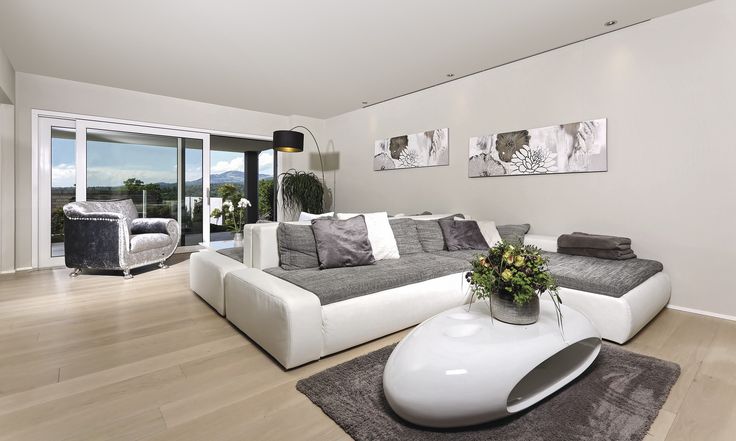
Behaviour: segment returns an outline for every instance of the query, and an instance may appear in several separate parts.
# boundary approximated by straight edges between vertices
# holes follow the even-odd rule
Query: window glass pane
[[[202,186],[203,178],[203,155],[202,140],[196,139],[183,139],[184,153],[184,168],[185,172],[184,181],[181,227],[182,235],[180,244],[185,246],[192,245],[196,245],[203,241],[203,190]]]
[[[270,149],[260,152],[258,158],[259,173],[258,196],[258,206],[259,220],[276,220],[274,212],[275,208],[274,201],[275,196],[274,181],[274,150]]]
[[[210,207],[211,211],[210,222],[210,241],[232,240],[234,232],[232,226],[228,224],[226,217],[222,212],[223,202],[228,199],[243,197],[245,193],[245,155],[243,151],[216,150],[220,146],[215,144],[211,146],[210,195]]]
[[[75,201],[75,182],[76,178],[75,157],[75,130],[70,128],[52,127],[51,134],[51,257],[64,256],[64,243],[63,226],[64,222],[63,207],[66,203]]]

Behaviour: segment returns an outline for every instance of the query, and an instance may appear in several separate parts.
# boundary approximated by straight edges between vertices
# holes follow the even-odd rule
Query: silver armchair
[[[137,209],[131,199],[119,201],[96,201],[74,202],[67,204],[63,207],[65,217],[64,231],[65,262],[67,267],[75,269],[69,276],[76,277],[84,268],[95,269],[122,270],[126,279],[132,278],[131,269],[156,263],[163,268],[167,267],[164,262],[173,254],[179,241],[180,231],[178,222],[173,219],[151,218],[138,218]]]

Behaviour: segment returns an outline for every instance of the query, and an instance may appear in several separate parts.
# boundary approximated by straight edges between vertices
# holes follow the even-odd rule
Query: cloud
[[[241,155],[236,157],[229,161],[219,161],[215,164],[211,166],[211,174],[218,174],[223,173],[229,171],[244,171],[244,157]]]
[[[173,183],[177,182],[177,177],[175,172],[166,170],[147,170],[121,169],[109,167],[93,167],[88,169],[87,174],[87,186],[121,186],[127,178],[137,178],[147,184],[163,182],[168,183]]]
[[[76,167],[72,164],[61,163],[57,165],[52,167],[52,187],[71,187],[75,185]]]
[[[273,155],[268,155],[260,154],[259,157],[259,174],[267,174],[269,175],[273,173]]]

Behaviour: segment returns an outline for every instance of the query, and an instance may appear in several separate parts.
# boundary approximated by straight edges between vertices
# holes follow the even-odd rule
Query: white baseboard
[[[6,270],[4,271],[0,271],[0,275],[9,274],[13,274],[17,271],[13,270]]]
[[[667,305],[667,308],[680,311],[701,315],[722,319],[732,321],[736,321],[736,316],[723,314],[702,310],[691,308],[673,305],[669,304],[671,305]]]

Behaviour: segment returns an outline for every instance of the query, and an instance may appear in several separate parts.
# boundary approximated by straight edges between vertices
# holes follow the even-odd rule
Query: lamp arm
[[[320,162],[322,178],[324,184],[327,185],[324,174],[323,158],[322,157],[319,145],[313,133],[308,128],[304,126],[299,125],[289,129],[292,131],[295,129],[300,128],[306,130],[310,135],[314,141],[317,148],[318,153]]]

